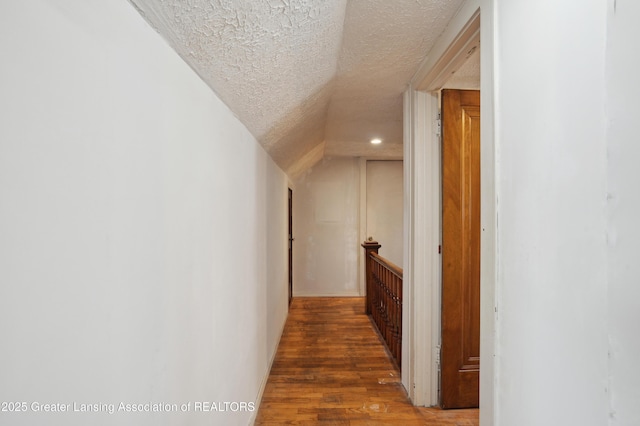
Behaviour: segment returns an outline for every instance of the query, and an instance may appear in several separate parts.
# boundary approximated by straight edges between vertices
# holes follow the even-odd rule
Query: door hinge
[[[435,360],[438,370],[440,370],[441,362],[441,345],[437,345],[435,348]]]
[[[436,134],[437,136],[441,136],[442,134],[442,124],[441,113],[439,112],[437,116],[435,128]]]

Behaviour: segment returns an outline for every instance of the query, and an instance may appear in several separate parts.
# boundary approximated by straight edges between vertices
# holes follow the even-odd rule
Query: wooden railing
[[[378,255],[378,251],[381,245],[374,241],[368,241],[362,244],[365,249],[366,281],[366,300],[365,305],[366,313],[370,315],[379,332],[399,367],[401,366],[402,326],[402,294],[403,270],[391,262]]]

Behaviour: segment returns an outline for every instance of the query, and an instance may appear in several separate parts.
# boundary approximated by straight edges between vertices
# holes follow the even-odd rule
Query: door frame
[[[293,243],[294,239],[293,234],[293,191],[291,187],[288,187],[288,234],[287,238],[288,242],[288,306],[290,306],[292,302],[293,296]]]
[[[441,243],[441,202],[440,149],[438,123],[439,105],[438,92],[448,77],[467,57],[470,49],[482,39],[481,62],[481,228],[481,339],[480,416],[481,424],[494,424],[494,398],[495,317],[497,313],[495,301],[497,249],[496,238],[497,234],[494,120],[494,23],[493,0],[466,0],[416,73],[404,97],[405,225],[403,340],[402,381],[414,404],[420,406],[432,406],[438,404],[438,388],[440,321],[441,259],[438,248]]]

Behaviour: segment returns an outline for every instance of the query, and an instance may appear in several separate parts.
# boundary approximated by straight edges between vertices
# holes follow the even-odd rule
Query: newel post
[[[379,249],[381,246],[377,241],[373,241],[371,237],[361,245],[365,250],[365,257],[366,295],[365,310],[367,315],[371,313],[371,306],[372,286],[373,281],[372,272],[372,262],[370,254],[373,252],[377,254]]]

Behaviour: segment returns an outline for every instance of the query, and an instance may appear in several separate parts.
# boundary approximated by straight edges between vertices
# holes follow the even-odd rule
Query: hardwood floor
[[[316,424],[337,425],[478,425],[478,410],[444,410],[412,407],[400,382],[400,375],[368,318],[364,313],[364,300],[360,298],[295,298],[291,304],[290,311],[258,412],[255,425],[312,425]]]

